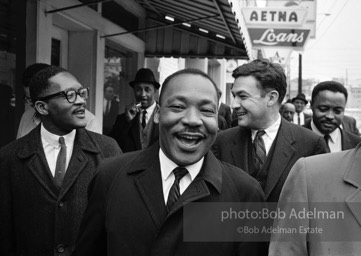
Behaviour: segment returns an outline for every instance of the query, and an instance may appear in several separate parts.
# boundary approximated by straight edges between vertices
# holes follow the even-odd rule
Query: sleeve
[[[284,217],[281,214],[274,220],[269,249],[269,256],[301,256],[308,255],[307,242],[307,234],[299,230],[309,228],[309,220],[302,218],[297,218],[295,214],[300,211],[308,211],[308,203],[307,184],[305,159],[301,158],[294,165],[285,183],[281,193],[277,208],[280,213],[285,213]]]

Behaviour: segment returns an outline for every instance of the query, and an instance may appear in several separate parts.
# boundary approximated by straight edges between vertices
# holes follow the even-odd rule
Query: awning
[[[145,28],[154,28],[145,32],[141,32],[137,35],[146,42],[145,57],[195,57],[204,58],[249,59],[241,32],[231,5],[228,0],[134,0],[145,8],[147,15]]]

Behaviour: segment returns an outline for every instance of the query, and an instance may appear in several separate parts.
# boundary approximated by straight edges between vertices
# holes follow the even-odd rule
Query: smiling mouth
[[[247,114],[247,112],[237,112],[237,116],[239,117],[243,116]]]
[[[73,112],[74,114],[75,115],[79,117],[84,117],[85,115],[85,109],[79,109]]]
[[[200,142],[204,139],[204,135],[200,134],[192,134],[194,135],[186,134],[179,134],[176,136],[179,141],[180,141],[183,146],[191,148],[198,146]]]

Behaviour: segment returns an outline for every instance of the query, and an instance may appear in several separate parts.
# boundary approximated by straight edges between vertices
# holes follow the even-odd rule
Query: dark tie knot
[[[263,130],[258,130],[256,134],[255,139],[258,139],[263,136],[266,132]]]
[[[324,135],[324,140],[325,138],[326,143],[328,143],[331,137],[329,134],[325,134],[327,135]]]
[[[59,137],[59,141],[58,139],[60,146],[66,146],[64,137]]]
[[[175,176],[175,180],[179,182],[187,173],[188,175],[188,170],[186,168],[180,167],[178,167],[174,169],[173,172]]]

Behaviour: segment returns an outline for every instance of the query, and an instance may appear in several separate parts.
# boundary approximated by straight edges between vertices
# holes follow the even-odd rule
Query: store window
[[[129,103],[129,98],[133,98],[131,89],[128,85],[136,67],[136,59],[137,54],[122,47],[108,40],[105,47],[104,72],[104,90],[103,113],[103,134],[109,134],[110,131],[116,119],[116,116],[124,110],[124,106]]]

